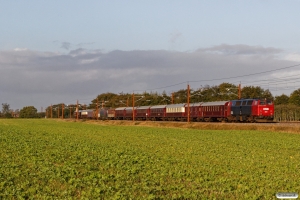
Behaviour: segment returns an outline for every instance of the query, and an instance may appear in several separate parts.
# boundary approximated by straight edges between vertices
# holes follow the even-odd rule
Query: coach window
[[[246,105],[247,101],[243,101],[242,104],[243,106]]]
[[[241,101],[236,101],[236,106],[240,106],[241,105]]]
[[[252,105],[253,101],[254,100],[249,100],[248,102],[247,100],[247,105]]]

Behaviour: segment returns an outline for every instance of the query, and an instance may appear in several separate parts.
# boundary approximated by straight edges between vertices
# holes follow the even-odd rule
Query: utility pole
[[[238,87],[238,99],[241,99],[241,84],[239,84]]]
[[[77,105],[76,112],[77,110],[76,115],[76,119],[78,120],[79,119],[79,115],[78,104],[78,99],[77,101]]]
[[[98,112],[99,114],[98,105],[98,97],[97,97],[96,110],[96,118],[98,121]]]
[[[188,83],[187,88],[187,97],[188,111],[187,121],[190,122],[190,87]]]
[[[72,105],[69,106],[70,118],[72,118]]]
[[[135,121],[134,110],[134,92],[132,95],[132,111],[133,121]]]
[[[62,119],[64,119],[64,104],[62,104]]]

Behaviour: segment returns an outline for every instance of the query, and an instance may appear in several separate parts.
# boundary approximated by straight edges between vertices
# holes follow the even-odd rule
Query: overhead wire
[[[272,72],[288,69],[300,66],[300,64],[295,64],[297,65],[293,65],[284,67],[271,70],[264,71],[255,73],[247,74],[236,76],[229,77],[223,78],[209,79],[205,79],[192,81],[190,80],[174,84],[166,86],[154,88],[142,90],[133,90],[136,91],[149,91],[163,89],[179,85],[186,83],[206,82],[214,81],[227,80],[246,77],[257,75],[259,75]],[[290,75],[292,76],[288,76],[286,77],[291,77],[295,75]],[[281,78],[277,78],[275,79],[279,79]]]

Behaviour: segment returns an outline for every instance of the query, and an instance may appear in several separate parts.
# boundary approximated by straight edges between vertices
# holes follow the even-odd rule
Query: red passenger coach
[[[198,102],[200,103],[194,103],[190,104],[190,120],[193,121],[201,121],[200,116],[201,111],[200,113],[201,108],[200,107],[203,102]],[[187,107],[187,103],[186,105],[186,117],[187,115],[188,110]]]
[[[201,104],[200,109],[200,113],[199,117],[200,121],[212,122],[217,121],[226,121],[228,114],[228,109],[229,101],[217,101],[215,102],[206,102]]]
[[[126,107],[125,110],[125,118],[124,119],[128,120],[132,120],[133,118],[133,113],[134,111],[134,116],[136,116],[136,107],[132,108],[134,107]]]
[[[171,104],[166,106],[166,114],[165,119],[171,121],[186,121],[187,116],[186,114],[186,110],[185,105],[187,104]]]
[[[137,107],[136,110],[136,116],[135,116],[137,120],[148,120],[150,115],[150,106],[139,106],[141,107]]]
[[[108,119],[115,119],[115,109],[108,109],[107,111],[107,115]]]
[[[123,120],[125,117],[125,108],[127,107],[119,107],[121,108],[116,108],[115,111],[115,119],[119,120]]]
[[[150,109],[150,120],[155,121],[163,120],[165,118],[166,112],[166,105],[158,105],[156,106],[151,106]]]

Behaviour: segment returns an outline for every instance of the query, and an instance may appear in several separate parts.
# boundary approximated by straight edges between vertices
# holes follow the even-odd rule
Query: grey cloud
[[[62,42],[61,44],[61,48],[68,50],[70,49],[71,45],[71,43],[69,42]]]
[[[71,103],[77,99],[81,100],[85,99],[88,103],[99,94],[105,92],[129,92],[157,88],[187,81],[191,81],[191,87],[196,88],[206,84],[213,85],[225,82],[234,83],[238,81],[251,81],[255,82],[255,79],[263,79],[267,78],[265,74],[253,77],[246,77],[235,79],[224,79],[217,81],[208,81],[211,80],[232,77],[284,67],[293,64],[289,61],[276,59],[272,56],[268,57],[258,54],[246,54],[251,56],[243,57],[244,53],[238,53],[226,55],[209,53],[205,50],[192,52],[173,52],[160,50],[144,51],[115,51],[104,53],[100,50],[89,50],[81,48],[76,50],[73,50],[66,54],[59,54],[50,52],[24,51],[0,51],[0,102],[12,103],[12,107],[21,108],[28,105],[33,105],[37,107],[63,102],[67,103]],[[243,44],[238,51],[238,46],[234,45],[231,49],[236,49],[236,52],[247,52],[246,48],[256,52],[268,52],[268,55],[276,54],[279,50],[268,49],[260,50]],[[185,84],[173,87],[163,88],[155,91],[161,92],[164,90],[169,91],[186,88]],[[271,78],[271,73],[267,75]],[[219,49],[215,47],[214,50]]]
[[[174,43],[181,37],[182,37],[182,33],[177,31],[175,32],[170,34],[170,38],[169,42]]]
[[[89,42],[87,43],[80,43],[76,45],[76,46],[81,48],[85,46],[89,46],[95,44],[95,42]]]
[[[239,55],[272,55],[277,54],[282,52],[282,50],[280,49],[269,47],[266,48],[261,46],[251,46],[239,44],[237,45],[233,45],[223,44],[221,45],[215,46],[210,48],[200,49],[200,51],[216,52],[217,53],[227,54],[234,55],[232,54]]]

